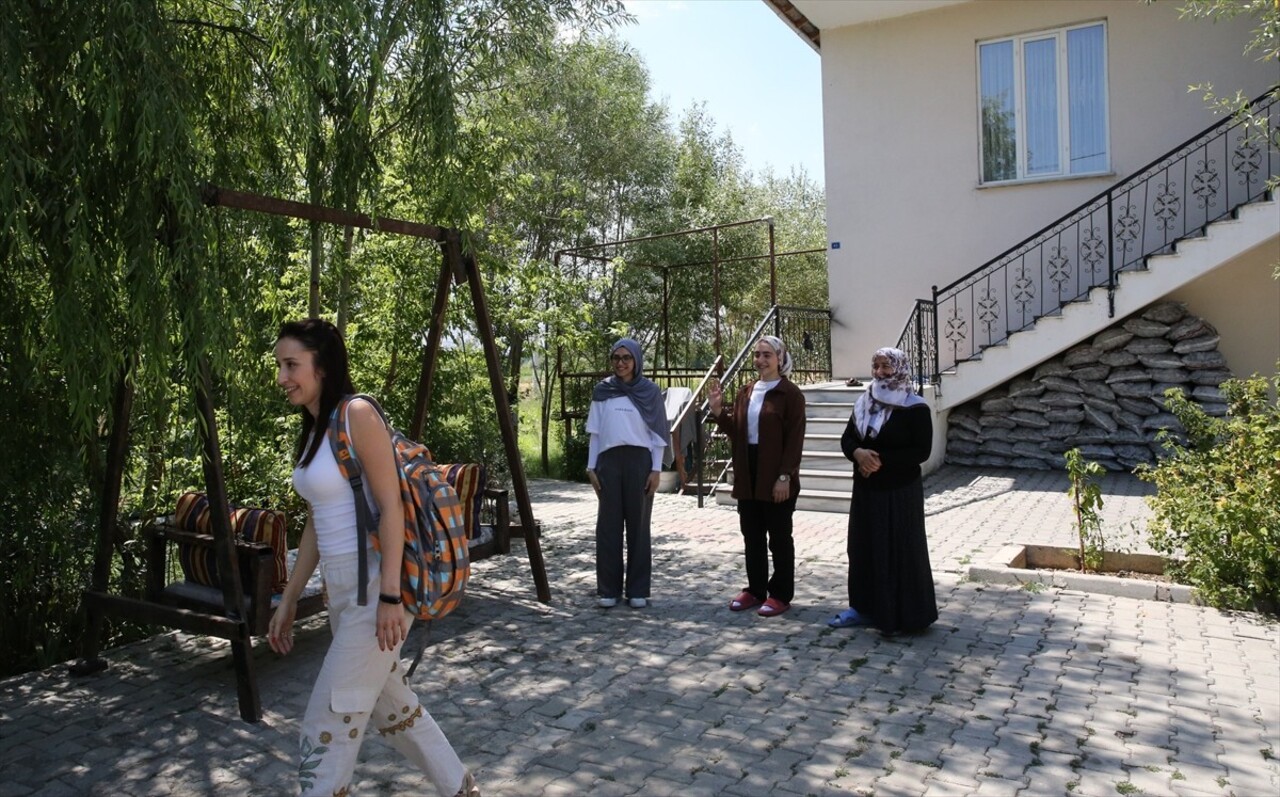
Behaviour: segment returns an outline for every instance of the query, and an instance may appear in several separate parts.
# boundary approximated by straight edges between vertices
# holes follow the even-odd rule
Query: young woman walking
[[[342,476],[325,434],[341,399],[356,392],[351,382],[345,342],[335,326],[318,318],[283,324],[276,343],[277,381],[289,402],[302,410],[302,429],[295,452],[294,485],[309,509],[294,569],[269,624],[268,641],[275,652],[286,655],[293,647],[292,629],[299,595],[318,565],[324,574],[332,639],[302,720],[298,777],[302,796],[346,797],[360,746],[371,725],[427,777],[442,797],[480,797],[473,777],[463,766],[448,740],[407,684],[398,652],[410,627],[410,616],[401,601],[401,561],[404,540],[403,515],[397,464],[387,428],[376,409],[362,398],[349,402],[347,427],[366,476],[366,496],[377,514],[380,551],[368,548],[368,584],[380,586],[379,600],[357,603],[358,565],[356,507],[350,483]]]

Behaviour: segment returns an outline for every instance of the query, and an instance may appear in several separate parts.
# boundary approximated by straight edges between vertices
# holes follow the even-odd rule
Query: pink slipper
[[[781,601],[773,597],[769,597],[759,609],[757,613],[758,615],[767,617],[779,615],[786,612],[790,609],[790,604]]]
[[[731,611],[738,612],[747,610],[761,605],[761,601],[748,591],[744,590],[731,601],[730,606]]]

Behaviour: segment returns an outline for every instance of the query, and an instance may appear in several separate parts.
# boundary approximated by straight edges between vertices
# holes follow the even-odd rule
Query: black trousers
[[[795,577],[795,548],[793,536],[793,515],[797,499],[793,497],[780,503],[750,499],[738,499],[740,527],[744,540],[745,561],[748,583],[745,589],[761,601],[771,597],[789,604],[794,597]],[[756,451],[753,445],[749,450],[750,484],[755,485],[756,469]],[[769,554],[773,555],[773,576],[769,575]]]

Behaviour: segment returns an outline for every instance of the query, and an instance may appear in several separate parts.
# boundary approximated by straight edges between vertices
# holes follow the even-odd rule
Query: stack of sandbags
[[[1130,470],[1138,464],[1152,462],[1165,451],[1157,436],[1162,429],[1180,437],[1184,431],[1176,418],[1165,409],[1165,391],[1175,387],[1201,406],[1209,416],[1224,416],[1227,408],[1218,386],[1232,376],[1218,347],[1220,336],[1209,322],[1189,314],[1182,303],[1160,302],[988,393],[953,410],[950,414],[946,460],[956,464],[1033,469],[1063,469],[1065,450],[1080,448],[1084,457],[1112,470]]]

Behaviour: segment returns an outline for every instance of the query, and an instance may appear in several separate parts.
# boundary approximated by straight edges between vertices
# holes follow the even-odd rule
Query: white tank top
[[[327,439],[321,445],[311,463],[306,467],[295,468],[292,476],[295,490],[307,501],[315,530],[319,554],[322,560],[357,551],[357,529],[355,501],[350,483],[343,477]],[[377,505],[373,500],[366,480],[364,484],[364,493],[376,521],[379,514]]]

